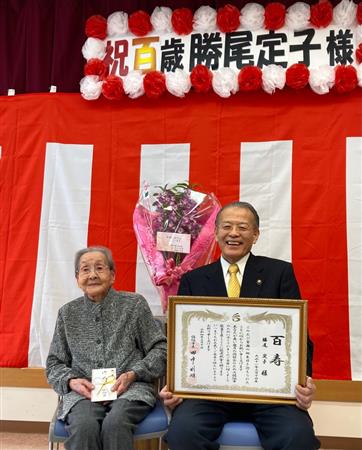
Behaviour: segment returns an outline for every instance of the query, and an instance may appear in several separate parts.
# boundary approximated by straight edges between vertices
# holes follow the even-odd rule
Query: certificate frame
[[[224,401],[239,401],[257,403],[279,403],[296,404],[295,384],[305,384],[306,374],[307,340],[307,300],[283,299],[246,298],[233,299],[220,297],[170,296],[169,301],[167,332],[168,336],[167,383],[169,390],[180,397]]]

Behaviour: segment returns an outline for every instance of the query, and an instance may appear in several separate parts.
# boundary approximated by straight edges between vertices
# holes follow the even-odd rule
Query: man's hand
[[[305,386],[299,385],[296,386],[296,398],[297,402],[296,406],[301,409],[304,410],[308,410],[310,407],[312,403],[313,398],[316,391],[316,387],[311,377],[307,377],[306,384]]]
[[[172,410],[176,408],[183,400],[183,399],[175,395],[171,392],[168,389],[167,385],[162,388],[162,389],[159,394],[160,397],[163,401],[165,406]]]
[[[80,378],[74,378],[76,379],[72,379],[69,381],[69,385],[70,389],[74,391],[88,399],[91,399],[91,392],[94,388],[94,386],[91,382],[86,379]]]
[[[120,375],[117,379],[115,383],[112,388],[112,391],[116,391],[118,396],[128,390],[129,386],[136,380],[136,375],[134,371],[129,371]]]

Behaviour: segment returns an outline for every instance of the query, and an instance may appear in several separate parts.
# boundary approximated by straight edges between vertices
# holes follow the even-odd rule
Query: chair
[[[229,422],[224,425],[222,432],[217,441],[220,445],[220,450],[263,450],[255,427],[252,423],[246,422]]]
[[[224,425],[222,432],[217,440],[220,445],[220,450],[263,450],[255,427],[252,423],[246,422],[229,422]],[[164,322],[164,318],[158,318],[158,321],[164,332],[166,325]],[[171,415],[168,410],[169,422],[171,419]]]
[[[137,440],[159,438],[159,447],[161,444],[161,438],[167,430],[168,422],[168,418],[166,413],[160,400],[158,398],[155,406],[151,411],[138,425],[134,433],[134,439]],[[56,410],[55,413],[50,424],[49,429],[48,442],[49,440],[49,450],[59,449],[59,443],[64,442],[68,436],[68,434],[65,428],[65,422],[56,418],[57,412]]]
[[[137,426],[134,433],[134,440],[144,440],[158,438],[159,440],[159,448],[161,448],[161,438],[167,431],[169,420],[168,414],[163,406],[162,402],[157,397],[155,406],[149,413]],[[50,423],[48,436],[49,446],[49,450],[59,450],[59,444],[67,440],[68,434],[65,428],[65,423],[63,420],[57,419],[57,408]],[[163,332],[165,332],[165,322],[163,317],[155,317],[156,322]],[[164,377],[162,377],[154,382],[157,393],[164,384]]]

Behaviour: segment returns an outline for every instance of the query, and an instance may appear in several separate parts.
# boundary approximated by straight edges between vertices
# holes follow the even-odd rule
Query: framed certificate
[[[295,385],[305,383],[307,343],[307,300],[261,299],[244,298],[234,299],[215,297],[203,297],[171,296],[169,300],[168,333],[168,354],[167,385],[172,392],[183,398],[200,398],[212,400],[254,402],[263,403],[295,403]]]

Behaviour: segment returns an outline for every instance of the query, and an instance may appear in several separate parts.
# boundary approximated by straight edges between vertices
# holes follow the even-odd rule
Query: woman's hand
[[[115,383],[112,388],[112,391],[116,391],[118,396],[119,395],[123,393],[128,390],[129,386],[136,380],[136,375],[134,371],[127,371],[129,372],[122,373],[117,379]]]
[[[91,393],[94,388],[94,386],[91,382],[86,379],[80,378],[75,378],[70,380],[68,384],[69,384],[70,389],[74,391],[88,399],[91,399]]]

